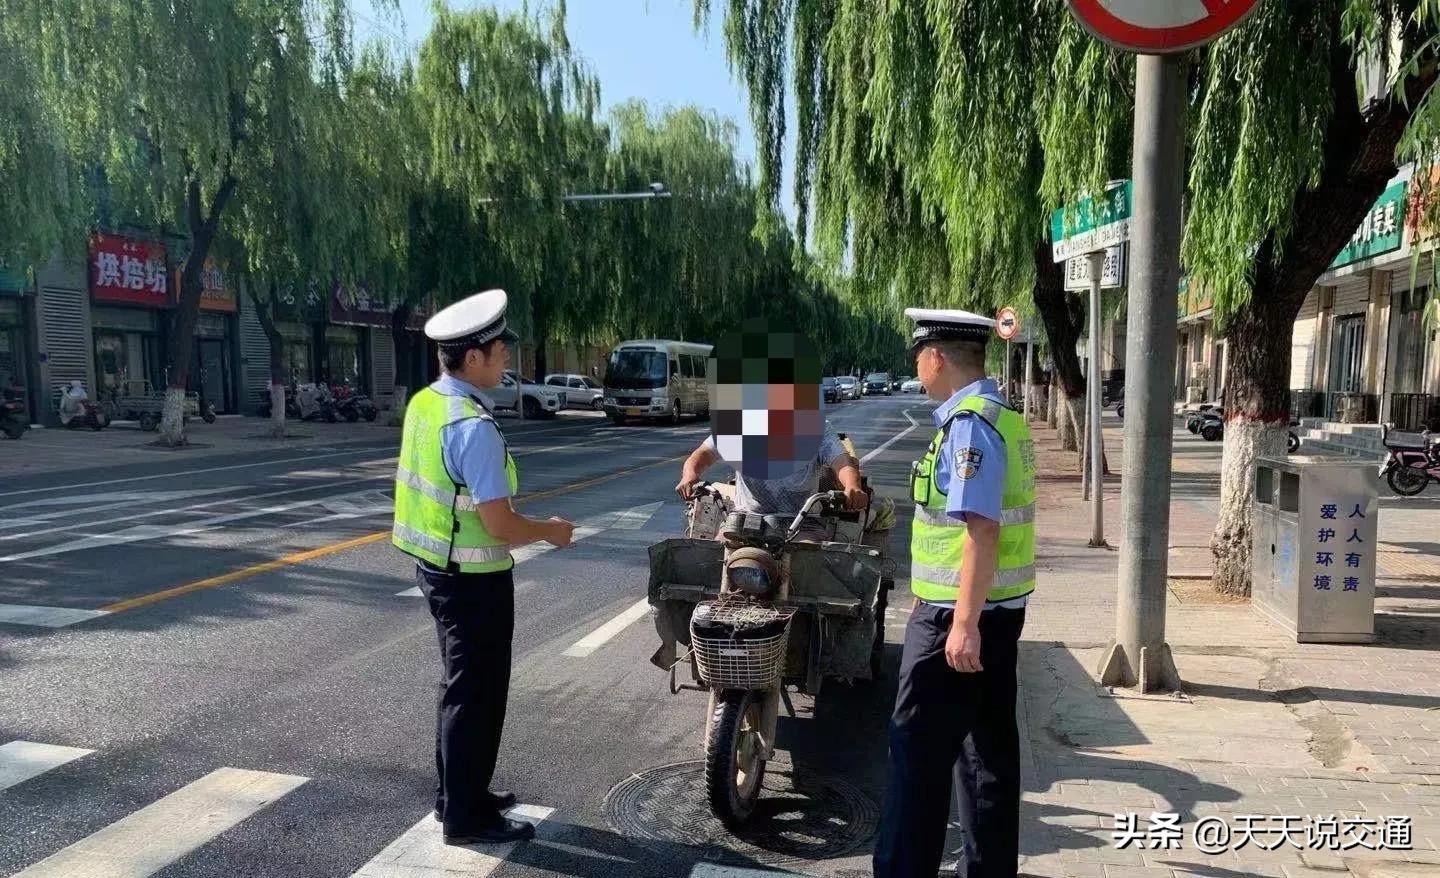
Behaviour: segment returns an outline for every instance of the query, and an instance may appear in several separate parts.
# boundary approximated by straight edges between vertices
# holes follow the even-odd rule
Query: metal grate
[[[722,599],[718,601],[700,602],[691,620],[692,651],[699,675],[708,685],[730,689],[769,689],[777,685],[782,673],[792,611],[777,609],[752,602]],[[732,627],[735,633],[729,637],[713,637],[699,634],[696,629],[697,621]],[[780,621],[787,623],[778,634],[749,638],[743,634]]]

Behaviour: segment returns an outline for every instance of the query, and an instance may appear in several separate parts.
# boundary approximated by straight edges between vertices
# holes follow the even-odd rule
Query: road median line
[[[225,585],[329,555],[381,541],[390,537],[390,531],[386,530],[314,548],[218,575],[144,595],[119,601],[100,608],[100,612],[109,614],[151,605],[171,598]],[[654,461],[549,490],[522,495],[513,501],[517,506],[531,501],[568,493],[618,478],[632,473],[681,460],[688,456],[688,453]]]

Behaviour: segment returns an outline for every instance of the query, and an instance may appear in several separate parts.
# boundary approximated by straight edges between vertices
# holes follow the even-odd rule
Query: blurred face
[[[719,341],[708,364],[712,429],[718,453],[743,476],[759,479],[781,479],[809,465],[818,452],[825,422],[821,411],[820,362],[813,346],[802,335],[772,328],[763,320],[747,320],[742,331]]]

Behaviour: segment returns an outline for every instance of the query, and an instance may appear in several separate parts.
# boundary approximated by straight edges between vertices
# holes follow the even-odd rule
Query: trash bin
[[[1257,460],[1253,506],[1252,607],[1296,636],[1298,642],[1371,642],[1374,638],[1374,581],[1376,568],[1378,500],[1374,465],[1332,458],[1298,455],[1282,457],[1262,457]]]

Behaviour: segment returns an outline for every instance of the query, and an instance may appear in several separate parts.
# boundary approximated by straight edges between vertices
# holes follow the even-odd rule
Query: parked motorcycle
[[[1222,408],[1213,408],[1202,413],[1198,429],[1199,434],[1205,441],[1218,441],[1223,438],[1224,422]]]
[[[347,385],[332,385],[331,389],[334,399],[334,404],[337,414],[348,422],[353,423],[358,421],[362,417],[368,422],[373,422],[378,416],[378,408],[367,395],[354,390]]]
[[[295,400],[295,394],[293,385],[285,387],[285,415],[287,419],[300,419],[300,409]],[[260,417],[269,418],[273,413],[273,404],[270,390],[268,388],[259,392],[261,400],[257,410]]]
[[[295,398],[300,420],[313,420],[318,419],[333,423],[338,420],[334,396],[326,385],[313,383],[306,383],[297,385],[295,392]]]
[[[1299,450],[1300,446],[1300,438],[1294,428],[1299,426],[1299,422],[1295,420],[1291,420],[1289,425],[1290,429],[1287,430],[1287,452],[1292,454]]]
[[[1416,496],[1425,490],[1431,480],[1440,480],[1440,436],[1433,435],[1427,430],[1421,432],[1416,440],[1404,440],[1392,438],[1390,431],[1393,425],[1385,423],[1382,427],[1382,441],[1388,452],[1379,469],[1379,474],[1396,494],[1402,496]]]
[[[30,426],[30,420],[23,395],[8,390],[0,404],[0,430],[7,439],[17,440],[23,436]]]

